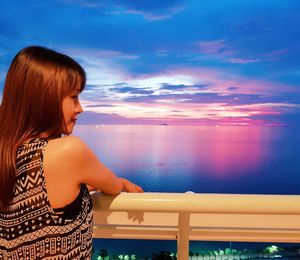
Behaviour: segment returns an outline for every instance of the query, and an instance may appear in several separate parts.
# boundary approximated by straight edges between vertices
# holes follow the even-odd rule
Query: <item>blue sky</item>
[[[157,124],[161,123],[178,124],[249,125],[270,125],[275,126],[300,124],[300,29],[297,25],[300,17],[300,1],[280,0],[253,0],[249,1],[231,0],[222,0],[156,1],[152,0],[126,1],[67,0],[45,1],[34,0],[22,1],[11,0],[3,2],[0,11],[0,89],[2,93],[6,72],[12,58],[22,48],[29,45],[39,45],[51,48],[72,56],[83,66],[87,73],[87,87],[80,97],[85,111],[80,117],[79,122],[83,124]]]

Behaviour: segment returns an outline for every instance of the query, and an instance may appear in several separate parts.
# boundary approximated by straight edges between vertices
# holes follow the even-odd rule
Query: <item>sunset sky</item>
[[[249,1],[233,0],[171,0],[133,0],[129,1],[115,0],[52,0],[11,0],[1,2],[0,18],[0,97],[2,93],[6,73],[11,60],[18,50],[29,45],[39,45],[51,48],[71,56],[83,66],[87,73],[87,85],[85,91],[80,95],[85,112],[80,117],[79,124],[167,124],[258,125],[283,126],[288,125],[300,125],[300,26],[300,0],[253,0]]]

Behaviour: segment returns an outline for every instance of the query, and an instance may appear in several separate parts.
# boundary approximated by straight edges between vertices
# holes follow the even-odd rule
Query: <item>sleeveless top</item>
[[[47,140],[36,138],[20,146],[17,152],[16,166],[17,170],[16,181],[13,199],[9,206],[8,211],[4,212],[0,212],[0,260],[12,260],[57,259],[61,260],[76,259],[91,259],[92,249],[92,230],[93,226],[92,203],[90,195],[86,185],[82,184],[80,192],[74,203],[64,209],[69,210],[68,215],[56,213],[50,204],[47,193],[43,168],[43,155],[44,149],[47,144]],[[80,207],[73,207],[77,205]]]

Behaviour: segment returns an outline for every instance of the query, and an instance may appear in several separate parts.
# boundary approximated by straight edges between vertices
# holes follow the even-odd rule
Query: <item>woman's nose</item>
[[[75,112],[78,114],[83,112],[83,109],[80,102],[78,101],[77,105],[76,106]]]

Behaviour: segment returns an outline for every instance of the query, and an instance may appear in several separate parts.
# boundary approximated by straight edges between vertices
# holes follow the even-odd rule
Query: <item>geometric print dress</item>
[[[50,204],[47,193],[43,168],[43,153],[47,144],[47,140],[36,138],[20,146],[17,152],[16,165],[17,169],[16,182],[14,190],[14,197],[10,204],[8,211],[4,212],[0,212],[0,260],[26,260],[49,259],[65,260],[82,259],[91,259],[92,249],[92,237],[93,227],[92,204],[91,197],[86,186],[82,183],[80,193],[76,200],[80,202],[76,209],[72,210],[74,214],[71,219],[55,212]]]

